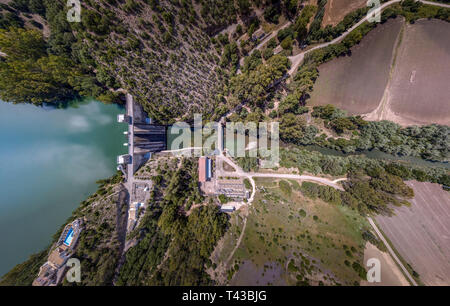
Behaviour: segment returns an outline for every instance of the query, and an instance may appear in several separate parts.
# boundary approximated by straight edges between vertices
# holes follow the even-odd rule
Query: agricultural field
[[[232,216],[232,225],[220,244],[220,252],[215,252],[212,257],[213,265],[217,265],[215,279],[223,284],[238,285],[292,285],[317,284],[333,285],[337,284],[348,285],[359,284],[361,279],[354,266],[362,268],[363,262],[365,243],[362,237],[362,229],[369,227],[365,219],[351,209],[326,203],[318,199],[305,198],[300,191],[299,181],[290,180],[257,179],[258,192],[246,215],[242,213]]]
[[[450,105],[449,101],[450,91],[449,81],[450,77],[450,24],[440,20],[420,20],[413,24],[407,24],[405,30],[396,60],[394,73],[388,89],[389,93],[387,105],[394,114],[412,123],[424,124],[435,123],[450,125]]]
[[[414,189],[415,196],[411,201],[411,207],[403,206],[395,209],[395,216],[391,217],[383,216],[376,217],[376,220],[384,233],[403,258],[419,275],[422,282],[426,285],[450,285],[450,193],[443,190],[441,186],[437,184],[408,181],[407,184]]]
[[[362,114],[369,113],[377,108],[383,96],[388,81],[390,69],[397,38],[403,25],[402,18],[396,18],[379,25],[365,36],[359,44],[351,48],[351,56],[340,57],[319,66],[319,77],[316,82],[309,103],[313,105],[321,105],[332,104],[342,109],[346,110],[350,114]]]
[[[359,8],[366,6],[367,0],[328,0],[325,6],[325,10],[324,17],[322,23],[323,26],[330,25],[334,26],[344,19],[347,14]]]

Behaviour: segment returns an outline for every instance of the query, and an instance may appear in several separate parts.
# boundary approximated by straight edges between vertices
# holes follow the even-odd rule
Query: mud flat
[[[450,193],[442,189],[440,185],[436,184],[410,181],[406,183],[414,189],[415,196],[411,201],[411,207],[403,206],[395,209],[396,215],[392,217],[382,216],[378,216],[376,220],[387,237],[407,263],[411,265],[413,269],[419,273],[421,281],[426,285],[450,285]]]
[[[436,123],[450,125],[450,88],[449,84],[450,76],[450,24],[440,20],[420,20],[413,24],[406,25],[404,35],[396,57],[395,68],[389,88],[389,98],[387,105],[394,114],[414,123],[423,124]]]
[[[352,114],[362,114],[369,113],[376,109],[382,99],[388,81],[394,50],[403,22],[402,18],[396,18],[378,26],[364,37],[362,41],[351,49],[352,55],[338,58],[324,64],[319,67],[320,75],[314,87],[309,104],[314,105],[320,105],[333,104],[340,108],[345,110]]]
[[[380,251],[377,247],[373,245],[368,242],[365,249],[364,254],[364,267],[367,267],[367,261],[372,258],[376,258],[380,261],[381,269],[381,283],[370,283],[365,280],[360,283],[361,286],[409,286],[408,282],[392,258],[389,253]]]
[[[325,6],[325,12],[322,24],[323,26],[330,25],[334,26],[344,19],[347,14],[359,8],[366,6],[367,0],[328,0]]]

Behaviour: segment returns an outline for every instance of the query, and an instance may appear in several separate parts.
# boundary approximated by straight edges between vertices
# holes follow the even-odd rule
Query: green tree
[[[306,125],[306,123],[304,119],[293,114],[290,113],[283,116],[280,123],[280,137],[282,141],[293,143],[299,143],[304,135],[303,131]]]
[[[6,54],[8,61],[25,60],[36,60],[45,55],[46,53],[46,45],[41,33],[35,30],[27,30],[20,28],[11,28],[8,30],[0,30],[0,51]]]

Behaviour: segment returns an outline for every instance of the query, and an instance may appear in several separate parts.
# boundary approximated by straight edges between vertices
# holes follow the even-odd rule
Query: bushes
[[[278,109],[280,115],[291,113],[297,115],[301,115],[308,112],[308,108],[301,105],[302,103],[301,98],[294,94],[288,94],[280,103]]]
[[[410,198],[413,194],[412,190],[398,177],[384,174],[378,177],[367,179],[360,175],[362,174],[352,174],[349,181],[344,183],[344,188],[352,197],[358,201],[358,208],[361,214],[366,214],[370,212],[388,214],[392,214],[392,209],[389,204],[398,206],[409,203],[404,200],[400,200],[399,198]]]
[[[274,23],[278,23],[278,22],[281,12],[280,4],[275,0],[271,0],[272,4],[265,8],[264,13],[264,19],[269,22]]]
[[[286,181],[282,180],[279,183],[280,190],[285,194],[289,196],[292,194],[292,189],[290,183]]]
[[[376,149],[388,153],[403,156],[413,156],[420,157],[424,159],[441,161],[448,158],[450,147],[449,137],[450,133],[450,127],[433,124],[428,126],[424,126],[420,127],[416,126],[406,128],[402,128],[398,125],[392,122],[384,121],[379,122],[369,122],[360,129],[361,135],[356,146],[360,149]]]
[[[314,151],[310,151],[291,146],[288,149],[284,148],[280,148],[280,167],[290,168],[294,167],[299,169],[300,173],[306,171],[316,174],[327,174],[335,176],[341,176],[350,171],[364,170],[367,175],[375,177],[380,175],[381,172],[386,171],[386,173],[399,177],[405,180],[411,180],[413,179],[438,183],[450,186],[449,176],[446,168],[435,166],[437,167],[420,166],[406,161],[398,162],[380,159],[376,159],[368,158],[362,155],[336,156],[322,154]]]
[[[31,286],[33,281],[37,277],[40,268],[47,260],[49,249],[43,251],[36,254],[30,256],[28,260],[22,263],[17,265],[7,273],[1,277],[0,282],[0,286]]]
[[[236,158],[236,161],[240,168],[241,167],[244,171],[248,172],[252,171],[256,171],[258,168],[259,167],[258,158],[254,157],[250,157],[246,156],[247,157],[240,157]]]
[[[8,56],[6,61],[0,62],[0,95],[3,100],[18,103],[28,103],[41,104],[44,102],[60,102],[74,97],[77,93],[76,89],[80,92],[87,93],[91,93],[95,84],[90,84],[88,80],[84,78],[82,72],[77,69],[75,64],[69,59],[64,57],[52,55],[47,56],[37,45],[41,46],[44,44],[37,39],[37,33],[33,31],[17,30],[12,30],[9,32],[0,32],[0,47],[10,53],[11,57]],[[8,36],[21,37],[12,45],[8,45]]]
[[[261,53],[259,50],[255,50],[251,55],[245,58],[244,62],[244,66],[242,67],[242,71],[245,72],[247,72],[255,70],[258,66],[262,64],[262,58]]]
[[[312,16],[315,14],[317,7],[312,5],[306,5],[302,10],[300,15],[296,18],[295,23],[293,28],[296,34],[296,38],[300,44],[306,39],[308,31],[307,26]]]
[[[180,211],[185,203],[193,202],[200,203],[204,199],[198,198],[199,194],[196,175],[197,171],[195,164],[192,159],[183,159],[181,168],[175,171],[171,170],[165,172],[159,184],[155,186],[158,196],[154,198],[141,223],[140,227],[136,230],[141,236],[139,243],[127,253],[126,261],[120,273],[118,284],[123,285],[210,285],[211,281],[204,269],[209,260],[210,255],[217,242],[223,235],[228,224],[227,216],[219,212],[219,208],[215,205],[203,207],[193,210],[188,218]],[[162,260],[166,254],[170,254],[163,263]]]
[[[328,186],[324,186],[308,182],[302,182],[301,190],[306,196],[314,199],[318,198],[328,203],[339,205],[345,205],[353,208],[357,208],[361,214],[366,214],[370,212],[379,213],[391,213],[392,209],[388,204],[400,205],[408,203],[398,199],[399,197],[406,198],[411,198],[414,194],[411,188],[404,184],[400,178],[381,171],[377,177],[373,177],[369,179],[357,175],[350,176],[350,180],[344,183],[345,193]]]
[[[218,197],[221,204],[225,204],[229,202],[230,201],[224,194],[220,194]]]
[[[325,10],[325,6],[327,2],[327,0],[318,0],[317,4],[318,8],[315,16],[310,26],[308,36],[308,41],[314,40],[318,40],[320,37],[320,30]]]
[[[292,48],[292,44],[293,42],[291,37],[286,37],[281,43],[281,47],[285,50],[291,50]]]
[[[16,14],[12,12],[5,12],[4,14],[0,14],[0,29],[7,29],[11,27],[18,27],[22,28],[24,25],[24,21]]]
[[[276,55],[272,57],[264,64],[259,65],[256,69],[238,75],[231,78],[230,83],[230,89],[231,93],[237,101],[244,102],[242,103],[249,102],[253,106],[261,106],[265,100],[269,89],[282,79],[291,64],[286,56]]]
[[[294,32],[292,27],[287,27],[285,28],[280,30],[277,34],[277,38],[280,43],[287,38],[291,38],[292,39],[294,35]]]
[[[377,150],[394,155],[401,156],[412,156],[434,161],[443,161],[448,160],[450,148],[450,127],[434,124],[426,126],[412,126],[405,128],[401,128],[398,124],[389,121],[371,122],[364,121],[360,116],[353,116],[347,117],[345,112],[332,105],[316,106],[313,109],[312,116],[324,120],[324,125],[339,134],[349,131],[355,131],[350,140],[343,138],[324,138],[318,137],[309,142],[305,143],[302,139],[301,130],[302,126],[297,119],[292,118],[292,113],[300,113],[307,109],[300,107],[302,101],[297,92],[290,94],[280,102],[279,109],[280,114],[288,113],[288,116],[283,117],[280,123],[280,131],[283,141],[298,144],[307,144],[311,143],[342,151],[347,153],[351,152],[377,149]],[[307,129],[303,125],[303,130]]]
[[[328,186],[324,186],[313,183],[307,182],[303,182],[301,186],[301,191],[307,196],[314,199],[319,198],[324,201],[330,203],[338,205],[342,204],[341,195],[340,197],[340,192],[333,188]]]
[[[35,30],[28,30],[17,28],[11,28],[7,30],[0,30],[0,47],[2,51],[7,54],[7,61],[12,62],[17,61],[36,60],[46,55],[46,44],[41,33]]]
[[[245,178],[243,182],[244,182],[245,188],[248,190],[252,190],[252,188],[253,188],[251,183],[249,179]]]
[[[222,68],[229,67],[236,69],[239,61],[239,50],[236,43],[231,43],[233,44],[229,44],[225,45],[220,62],[220,65]]]
[[[274,55],[274,53],[273,49],[268,47],[269,48],[267,48],[264,50],[262,55],[265,60],[267,60]]]

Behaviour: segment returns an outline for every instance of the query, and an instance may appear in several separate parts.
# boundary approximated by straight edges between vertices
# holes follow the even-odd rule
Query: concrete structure
[[[119,171],[121,171],[126,178],[127,174],[125,167],[124,169],[124,165],[120,164],[119,164],[116,169]]]
[[[125,165],[126,164],[130,164],[132,162],[132,158],[131,155],[127,154],[125,155],[121,155],[117,157],[117,164]]]
[[[201,183],[205,183],[207,180],[206,170],[207,166],[207,161],[206,157],[200,157],[199,160],[198,170],[199,182]]]
[[[210,181],[212,177],[212,160],[209,158],[207,158],[206,165],[206,177],[207,181]]]
[[[237,180],[221,180],[217,182],[217,194],[222,194],[230,198],[237,199],[243,199],[248,198],[248,193],[241,179]]]
[[[138,224],[139,213],[138,215],[139,208],[145,209],[145,204],[149,199],[152,186],[152,181],[147,179],[141,179],[133,177],[137,170],[150,159],[153,153],[159,152],[166,149],[166,126],[162,126],[154,124],[153,120],[146,115],[141,105],[135,102],[132,95],[126,94],[126,104],[127,116],[131,118],[128,123],[128,131],[124,133],[128,139],[128,156],[123,156],[118,158],[118,169],[124,173],[126,178],[125,186],[128,190],[129,196],[128,221],[127,230],[130,231]],[[139,203],[139,207],[136,207],[135,203]]]
[[[150,125],[146,125],[140,124],[134,126],[134,145],[136,149],[135,153],[139,151],[140,152],[158,152],[166,150],[167,141],[166,136],[166,126]]]
[[[57,244],[60,245],[64,244],[71,248],[76,245],[76,243],[82,230],[82,225],[83,223],[81,219],[77,219],[71,223],[67,224],[62,233],[59,239]],[[67,236],[69,235],[72,234],[72,238],[70,239],[70,243],[67,243]]]
[[[120,162],[121,157],[118,158],[118,164],[126,165],[126,169],[123,167],[119,169],[125,171],[127,181],[131,180],[135,172],[151,157],[151,153],[159,152],[166,149],[167,137],[166,127],[153,124],[153,120],[145,115],[142,106],[134,102],[133,98],[130,94],[126,94],[126,105],[127,113],[118,115],[118,122],[124,123],[128,123],[128,131],[124,132],[128,140],[124,145],[128,147],[128,155],[131,159],[131,161],[125,162]]]
[[[207,181],[211,181],[212,177],[212,161],[210,158],[206,157],[200,157],[199,160],[199,181],[203,183]]]
[[[135,202],[130,206],[128,217],[127,231],[129,232],[133,230],[137,223],[137,222],[139,215],[139,209],[144,206],[143,203]]]
[[[212,177],[212,161],[210,158],[206,157],[200,157],[199,160],[199,164],[198,168],[199,174],[199,181],[200,183],[204,183],[208,181],[211,181]]]
[[[125,123],[130,124],[132,123],[132,119],[129,115],[125,114],[121,114],[117,115],[117,122],[121,123]]]
[[[252,38],[251,36],[251,41],[255,41],[259,39],[263,39],[266,35],[266,34],[262,28],[259,29],[253,33]]]
[[[45,264],[41,266],[38,276],[33,282],[32,286],[56,286],[61,282],[65,274],[66,269],[65,265],[68,259],[73,255],[75,247],[78,241],[79,236],[83,229],[83,223],[82,219],[76,219],[71,223],[67,224],[56,244],[56,247],[52,249]]]
[[[224,212],[234,212],[235,210],[235,206],[233,205],[228,205],[226,204],[221,206],[221,211]]]

